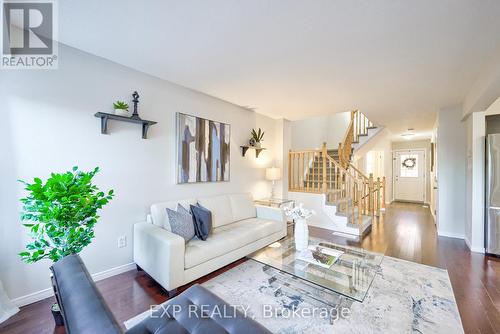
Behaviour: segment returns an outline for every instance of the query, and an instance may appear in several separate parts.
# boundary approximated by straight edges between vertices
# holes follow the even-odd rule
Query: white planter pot
[[[254,146],[256,148],[261,148],[261,143],[260,142],[256,142]]]
[[[309,233],[307,222],[305,219],[296,219],[295,222],[294,230],[295,246],[296,250],[303,250],[307,249],[308,245]]]
[[[128,110],[120,109],[115,109],[114,112],[115,110],[115,115],[123,116],[128,117],[130,117],[130,114]]]

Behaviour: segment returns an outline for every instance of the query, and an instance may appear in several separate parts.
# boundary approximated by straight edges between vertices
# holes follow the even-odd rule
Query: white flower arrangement
[[[285,215],[295,220],[306,219],[310,218],[311,216],[316,214],[314,210],[310,210],[303,208],[303,203],[300,203],[299,206],[293,207],[295,208],[285,207],[284,209]]]

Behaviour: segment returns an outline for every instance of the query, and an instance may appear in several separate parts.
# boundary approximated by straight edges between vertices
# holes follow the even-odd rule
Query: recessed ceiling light
[[[415,129],[413,128],[408,128],[406,133],[403,133],[401,136],[408,140],[410,140],[414,135],[413,130]]]
[[[404,133],[406,134],[402,134],[401,136],[408,140],[409,140],[415,135],[412,133]]]

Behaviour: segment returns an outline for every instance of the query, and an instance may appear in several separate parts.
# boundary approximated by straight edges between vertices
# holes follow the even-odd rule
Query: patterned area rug
[[[230,304],[237,305],[274,333],[325,333],[329,332],[342,333],[463,333],[463,329],[447,271],[437,268],[388,257],[384,257],[378,272],[367,295],[362,303],[354,301],[338,296],[338,305],[327,316],[322,308],[316,303],[291,289],[276,289],[276,282],[270,282],[270,277],[262,264],[250,260],[202,284]],[[147,312],[131,319],[125,323],[127,328],[147,316]]]

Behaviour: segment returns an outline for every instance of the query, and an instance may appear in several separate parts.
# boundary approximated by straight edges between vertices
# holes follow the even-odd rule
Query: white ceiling
[[[500,0],[420,0],[416,1],[392,0],[301,0],[273,1],[269,0],[131,1],[65,0],[59,2],[59,39],[66,44],[148,73],[243,106],[255,107],[258,112],[275,117],[284,117],[292,120],[357,108],[361,110],[377,123],[387,126],[393,133],[401,133],[411,126],[416,133],[429,131],[434,123],[435,113],[440,107],[461,103],[486,63],[495,57],[500,58]]]

